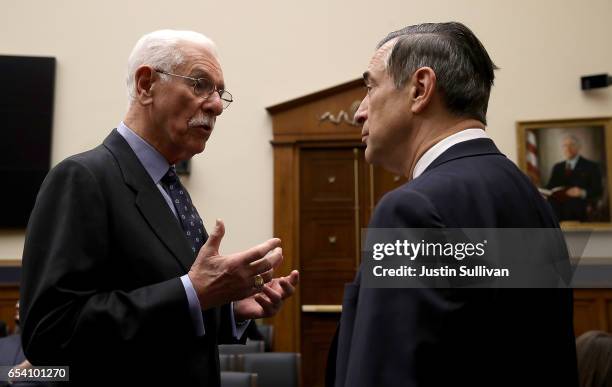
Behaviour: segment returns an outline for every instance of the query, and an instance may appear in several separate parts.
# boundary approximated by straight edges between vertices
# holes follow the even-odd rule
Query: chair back
[[[241,372],[235,372],[221,371],[221,387],[257,387],[257,376],[256,374]]]
[[[263,324],[256,326],[263,337],[265,345],[265,352],[269,352],[273,351],[274,337],[274,327],[271,325]]]
[[[264,352],[265,346],[263,341],[247,341],[245,345],[239,344],[225,344],[219,345],[219,354],[236,354],[253,353]]]
[[[262,353],[250,353],[237,355],[238,368],[244,372],[256,373],[258,376],[258,387],[300,387],[301,379],[301,359],[300,354],[296,353],[282,352],[264,352]]]
[[[223,371],[235,371],[236,369],[236,359],[235,355],[229,354],[219,354],[220,370]]]

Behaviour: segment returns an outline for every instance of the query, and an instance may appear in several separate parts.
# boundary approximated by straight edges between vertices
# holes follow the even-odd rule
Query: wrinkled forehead
[[[207,73],[212,77],[218,77],[222,79],[223,75],[218,55],[214,44],[206,44],[190,42],[180,42],[178,48],[182,51],[184,62],[179,66],[184,72],[202,71]]]
[[[574,147],[578,145],[578,143],[574,138],[570,137],[565,137],[562,142],[564,146],[574,146]]]
[[[392,39],[391,41],[387,42],[375,51],[370,61],[368,66],[368,70],[364,76],[366,78],[370,76],[374,76],[383,74],[386,70],[386,66],[388,58],[397,39]]]

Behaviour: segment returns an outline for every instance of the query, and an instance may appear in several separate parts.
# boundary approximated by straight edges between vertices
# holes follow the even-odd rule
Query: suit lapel
[[[452,146],[433,161],[426,169],[424,173],[440,165],[453,160],[466,157],[478,156],[479,155],[494,154],[503,155],[494,144],[493,141],[487,138],[480,138],[476,139],[465,141]]]
[[[136,197],[136,205],[140,212],[156,235],[170,251],[186,271],[192,266],[194,255],[179,223],[156,186],[126,141],[117,131],[113,130],[105,140],[104,145],[115,157],[121,170],[125,183],[135,191]]]
[[[573,172],[580,171],[581,171],[584,169],[585,165],[584,159],[580,156],[578,156],[578,160],[577,160],[573,170]]]

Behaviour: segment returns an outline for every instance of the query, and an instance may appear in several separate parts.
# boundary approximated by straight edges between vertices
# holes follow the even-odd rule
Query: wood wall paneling
[[[275,350],[302,352],[305,387],[322,385],[328,349],[340,316],[334,305],[341,305],[344,284],[353,280],[358,262],[360,230],[366,219],[363,203],[368,190],[362,186],[367,182],[369,174],[363,160],[363,145],[361,141],[361,128],[351,122],[353,111],[366,93],[360,79],[310,95],[268,108],[272,116],[274,137],[272,143],[274,154],[274,233],[283,240],[285,261],[282,270],[300,269],[301,281],[296,296],[290,299],[279,314],[269,321],[275,325]],[[321,309],[332,310],[331,313],[307,312]]]
[[[590,330],[599,330],[612,332],[612,289],[574,289],[574,332],[577,337],[583,333]]]
[[[7,324],[9,332],[10,333],[14,332],[15,326],[14,318],[15,314],[15,307],[16,303],[19,298],[19,284],[0,284],[0,321],[3,321]]]
[[[295,237],[299,231],[299,226],[297,222],[295,202],[298,196],[296,188],[298,162],[295,157],[293,146],[289,144],[279,144],[274,146],[274,169],[275,173],[274,186],[274,235],[282,240],[284,261],[277,271],[280,275],[286,275],[294,269],[299,268],[299,246]],[[293,297],[287,299],[278,314],[272,319],[266,319],[266,323],[274,324],[274,351],[292,351],[299,352],[300,347],[299,330],[299,320],[294,317],[300,313],[300,299],[301,287],[298,286]]]
[[[302,351],[303,369],[308,371],[303,374],[304,386],[317,387],[324,387],[324,371],[326,367],[330,344],[330,339],[333,335],[339,322],[339,314],[335,313],[316,313],[312,314],[304,313],[302,316]]]

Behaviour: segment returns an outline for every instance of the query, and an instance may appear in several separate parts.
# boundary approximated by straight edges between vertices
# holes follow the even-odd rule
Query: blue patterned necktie
[[[175,169],[172,165],[166,174],[162,177],[161,181],[166,191],[171,198],[183,229],[190,246],[195,254],[198,252],[208,238],[208,235],[203,225],[203,222],[194,206],[186,189],[181,183]]]

